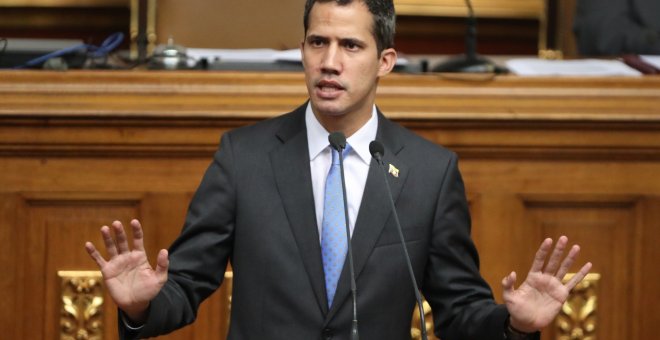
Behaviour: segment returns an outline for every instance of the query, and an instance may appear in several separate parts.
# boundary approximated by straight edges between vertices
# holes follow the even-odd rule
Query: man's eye
[[[315,39],[310,41],[310,45],[314,47],[318,47],[323,45],[323,41],[319,39]]]
[[[347,42],[345,45],[345,47],[349,50],[355,50],[359,49],[360,46],[358,44],[351,42]]]

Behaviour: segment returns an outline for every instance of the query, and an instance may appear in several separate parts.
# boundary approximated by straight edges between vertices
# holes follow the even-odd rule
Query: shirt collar
[[[351,136],[347,138],[347,142],[356,153],[367,165],[370,164],[371,156],[369,149],[369,145],[371,141],[375,140],[378,126],[378,120],[376,107],[374,104],[372,112],[371,118],[357,131]],[[325,149],[329,147],[328,136],[329,132],[320,124],[313,112],[311,107],[311,103],[308,103],[305,117],[307,132],[309,154],[310,160],[313,160],[321,154]]]

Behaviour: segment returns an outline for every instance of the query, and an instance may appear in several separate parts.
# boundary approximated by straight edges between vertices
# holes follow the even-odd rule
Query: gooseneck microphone
[[[491,61],[477,54],[476,50],[477,32],[477,20],[470,0],[464,0],[468,11],[467,20],[467,25],[465,39],[465,54],[453,57],[441,63],[433,68],[433,72],[454,72],[477,73],[507,73],[506,69],[495,64]]]
[[[384,145],[378,141],[374,140],[369,145],[370,152],[373,158],[377,161],[378,165],[382,170],[383,177],[387,191],[389,200],[403,251],[407,266],[414,289],[414,291],[418,306],[420,315],[420,327],[422,339],[427,340],[427,335],[426,331],[423,304],[421,296],[416,281],[410,258],[403,234],[402,229],[394,203],[393,198],[382,158],[384,154]]]
[[[347,241],[351,288],[353,307],[353,317],[351,331],[351,340],[359,340],[357,314],[357,293],[353,259],[349,222],[348,208],[346,190],[343,160],[343,151],[346,146],[346,136],[341,132],[333,132],[328,137],[328,139],[332,148],[338,151],[341,179],[344,207],[346,233]]]

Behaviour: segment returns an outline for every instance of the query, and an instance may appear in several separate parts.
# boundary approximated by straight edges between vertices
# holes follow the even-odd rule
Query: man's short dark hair
[[[394,39],[396,19],[394,5],[392,0],[306,0],[304,15],[304,31],[306,36],[309,25],[309,15],[312,8],[315,3],[319,3],[334,2],[338,5],[343,6],[350,4],[355,1],[363,2],[366,5],[373,17],[372,32],[377,44],[378,56],[385,49],[390,48],[394,46]]]

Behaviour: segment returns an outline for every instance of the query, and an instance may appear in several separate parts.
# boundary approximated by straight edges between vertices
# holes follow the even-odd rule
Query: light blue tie
[[[332,305],[339,277],[343,267],[347,251],[346,221],[344,211],[344,206],[339,158],[339,153],[334,149],[332,149],[332,163],[327,177],[325,186],[324,205],[322,228],[321,246],[328,304],[328,308]],[[342,154],[347,155],[350,148],[348,145]]]

